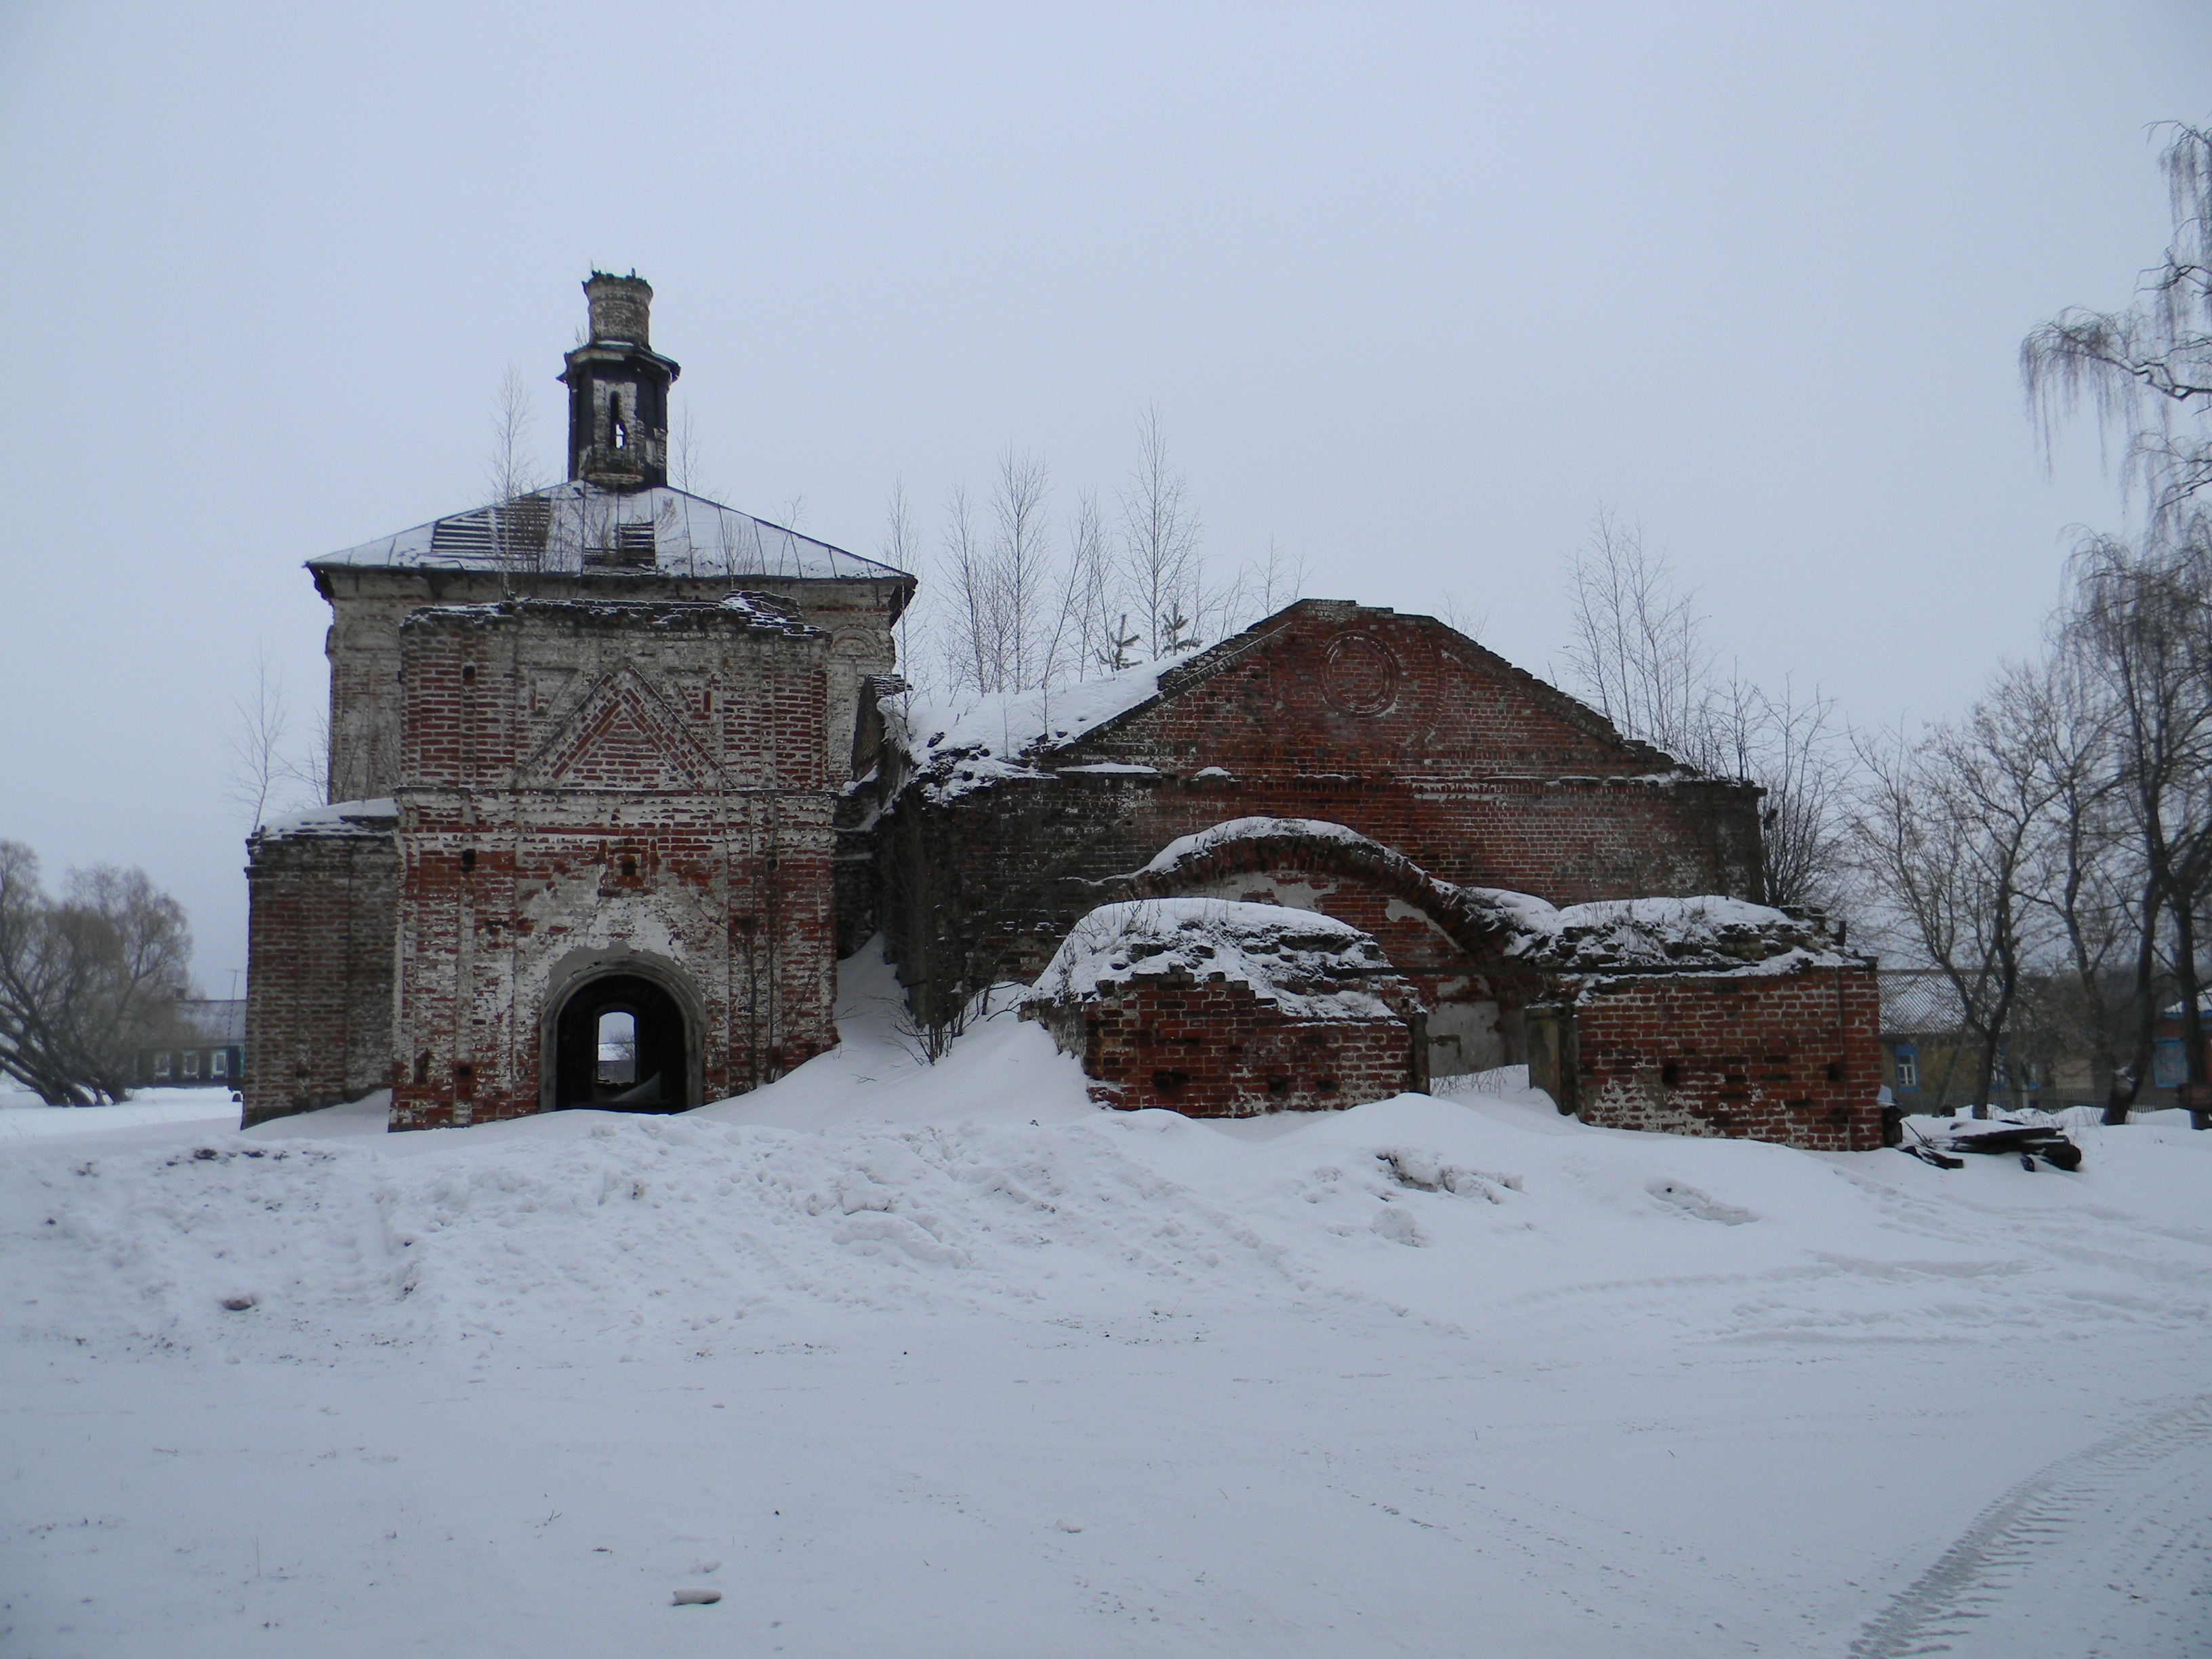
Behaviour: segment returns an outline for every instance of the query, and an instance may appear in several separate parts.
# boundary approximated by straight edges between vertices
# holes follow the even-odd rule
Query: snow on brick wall
[[[1860,963],[1768,975],[1644,975],[1595,980],[1583,985],[1572,1006],[1575,1060],[1571,1103],[1584,1122],[1614,1127],[1761,1139],[1817,1151],[1867,1151],[1885,1144],[1880,1104],[1879,997],[1872,966]]]
[[[1311,911],[1206,898],[1130,901],[1102,907],[1078,923],[1024,1002],[1024,1015],[1048,1026],[1062,1050],[1079,1055],[1098,1101],[1129,1109],[1158,1106],[1197,1117],[1350,1107],[1425,1085],[1420,1006],[1372,939],[1345,923]]]
[[[1064,1052],[1079,1054],[1098,1102],[1126,1109],[1163,1108],[1193,1116],[1242,1116],[1272,1111],[1329,1109],[1388,1097],[1417,1086],[1411,1027],[1387,1008],[1382,1018],[1306,1019],[1286,1014],[1279,1004],[1259,998],[1249,983],[1197,977],[1179,969],[1114,984],[1092,999],[1027,1005],[1024,1015],[1046,1024]]]

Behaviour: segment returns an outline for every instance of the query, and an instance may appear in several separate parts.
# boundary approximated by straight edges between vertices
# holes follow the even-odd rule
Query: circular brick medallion
[[[1339,635],[1328,647],[1324,690],[1328,702],[1340,711],[1356,715],[1378,715],[1395,707],[1402,672],[1399,660],[1384,643],[1366,634],[1349,632]]]

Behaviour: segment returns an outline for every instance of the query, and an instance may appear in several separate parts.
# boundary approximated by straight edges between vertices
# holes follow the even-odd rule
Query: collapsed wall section
[[[393,1003],[393,939],[401,879],[394,803],[386,799],[338,804],[264,827],[248,842],[249,948],[243,1127],[361,1097],[389,1082]]]
[[[1192,1116],[1244,1116],[1274,1111],[1341,1109],[1426,1086],[1422,1008],[1372,938],[1330,916],[1267,904],[1188,897],[1111,903],[1090,913],[1073,931],[1024,1003],[1024,1016],[1045,1024],[1060,1049],[1080,1059],[1095,1101],[1125,1109],[1162,1108]]]
[[[1872,962],[1856,961],[1782,971],[1607,976],[1565,982],[1565,997],[1530,1012],[1531,1082],[1551,1093],[1560,1109],[1600,1127],[1759,1139],[1816,1151],[1868,1151],[1892,1143],[1895,1132],[1880,1105],[1879,994]]]

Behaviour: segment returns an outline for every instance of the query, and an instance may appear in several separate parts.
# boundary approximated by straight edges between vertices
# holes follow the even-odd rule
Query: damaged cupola
[[[652,287],[634,274],[623,276],[595,271],[583,285],[589,302],[589,342],[567,353],[562,380],[569,388],[569,477],[627,493],[667,483],[667,390],[681,372],[677,363],[652,351],[648,342]]]

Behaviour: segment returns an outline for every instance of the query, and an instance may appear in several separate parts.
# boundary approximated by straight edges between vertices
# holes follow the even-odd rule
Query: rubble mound
[[[1194,981],[1248,984],[1257,1000],[1274,1003],[1286,1017],[1312,1020],[1391,1019],[1393,1011],[1370,987],[1379,981],[1396,982],[1396,973],[1376,940],[1358,928],[1320,912],[1214,898],[1191,897],[1120,902],[1098,908],[1075,926],[1029,994],[1032,1003],[1064,1003],[1100,994],[1140,978],[1182,973]]]

